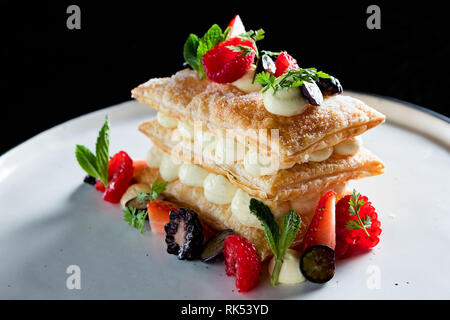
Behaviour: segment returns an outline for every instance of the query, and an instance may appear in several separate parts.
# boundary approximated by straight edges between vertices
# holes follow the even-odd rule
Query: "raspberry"
[[[236,287],[239,292],[245,292],[250,290],[257,285],[259,276],[261,271],[261,262],[254,245],[245,238],[238,235],[231,235],[226,238],[223,253],[225,258],[226,276],[236,276]]]
[[[337,202],[336,207],[336,258],[343,258],[360,253],[365,252],[374,247],[379,243],[379,236],[381,233],[381,225],[374,207],[373,207],[366,196],[360,196],[358,200],[362,200],[366,203],[360,207],[359,214],[360,218],[370,217],[371,227],[366,229],[370,236],[368,236],[363,229],[353,229],[349,230],[345,227],[349,220],[357,220],[357,216],[349,216],[349,201],[352,196],[350,195],[346,195]]]
[[[209,79],[218,83],[230,83],[236,81],[244,75],[250,67],[254,60],[255,56],[255,52],[254,50],[243,56],[241,52],[236,52],[226,47],[229,46],[237,46],[241,45],[255,49],[255,46],[252,40],[243,40],[238,37],[234,37],[223,42],[206,52],[202,58],[202,64],[205,72]]]
[[[296,60],[285,51],[278,55],[278,56],[275,62],[275,63],[276,68],[275,77],[279,77],[280,76],[289,70],[299,68],[299,67]]]
[[[127,189],[133,176],[134,169],[133,166],[133,162],[126,152],[120,151],[111,158],[109,162],[108,174],[108,178],[109,182],[104,194],[104,200],[113,203],[118,203],[120,199]]]

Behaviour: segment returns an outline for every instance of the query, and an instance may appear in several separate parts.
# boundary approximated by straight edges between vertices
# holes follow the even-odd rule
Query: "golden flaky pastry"
[[[271,129],[278,129],[280,160],[280,164],[295,163],[301,163],[308,160],[308,155],[315,151],[334,145],[351,137],[359,135],[384,121],[386,117],[359,100],[348,96],[338,95],[325,98],[322,106],[315,106],[309,105],[305,112],[298,115],[289,117],[279,116],[268,112],[264,106],[262,94],[258,92],[246,93],[231,85],[218,84],[206,79],[201,81],[196,71],[185,69],[168,78],[158,78],[152,79],[132,90],[132,96],[141,102],[183,122],[192,122],[201,121],[208,129],[232,129],[243,135],[249,130],[266,129],[270,138]],[[258,141],[248,141],[256,145]]]
[[[201,220],[205,221],[208,225],[217,230],[233,229],[236,233],[245,237],[255,245],[260,256],[263,260],[271,256],[272,254],[262,229],[243,225],[240,221],[233,216],[229,204],[223,205],[214,204],[205,198],[202,187],[192,187],[183,184],[177,179],[168,183],[163,194],[167,199],[176,203],[193,209],[198,213]],[[277,201],[279,202],[263,201],[270,207],[272,212],[279,211],[285,213],[292,208],[302,217],[302,222],[300,230],[295,241],[293,242],[292,247],[296,246],[302,241],[303,237],[306,232],[313,215],[320,196],[326,191],[324,189],[316,194],[311,194],[303,198],[299,198],[291,201]],[[157,177],[161,182],[163,180],[157,169],[147,167],[134,178],[138,183],[152,184]],[[332,186],[328,188],[340,194],[345,193],[345,184]],[[282,219],[280,214],[277,219]]]
[[[278,170],[276,174],[257,177],[252,176],[244,168],[242,162],[230,163],[225,163],[208,161],[196,162],[194,158],[201,159],[201,155],[195,156],[195,148],[191,148],[193,144],[185,143],[180,144],[170,139],[173,129],[167,129],[158,124],[157,119],[144,122],[139,126],[139,130],[149,137],[159,148],[184,162],[194,163],[212,172],[226,176],[230,182],[250,195],[260,199],[281,200],[289,200],[309,194],[314,194],[334,184],[348,182],[346,181],[377,175],[383,173],[384,169],[383,163],[366,149],[362,148],[357,154],[337,158],[333,156],[322,162],[311,162],[296,164],[291,168]],[[186,152],[172,152],[179,149],[174,146],[185,148]]]

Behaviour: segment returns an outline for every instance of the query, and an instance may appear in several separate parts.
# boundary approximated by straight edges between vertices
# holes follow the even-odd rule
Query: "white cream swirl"
[[[264,105],[267,111],[273,114],[284,116],[292,116],[300,114],[305,111],[309,103],[302,95],[300,90],[297,86],[296,88],[284,89],[279,89],[274,96],[272,88],[263,93],[263,97]]]
[[[357,153],[360,149],[362,145],[362,139],[360,136],[356,136],[346,140],[334,146],[334,150],[336,154],[345,156],[346,155],[352,155]]]
[[[231,202],[235,193],[236,193],[237,188],[233,185],[223,176],[210,173],[205,179],[203,184],[204,190],[204,194],[207,200],[213,203],[221,205],[227,204]]]
[[[198,166],[185,163],[180,166],[178,175],[181,182],[184,184],[189,186],[202,187],[205,179],[208,175],[210,173],[206,170]]]

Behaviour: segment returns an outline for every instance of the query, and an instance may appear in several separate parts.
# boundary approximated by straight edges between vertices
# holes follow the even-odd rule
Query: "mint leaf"
[[[185,60],[192,68],[192,69],[197,71],[198,73],[201,68],[202,68],[201,64],[197,58],[197,51],[199,44],[200,41],[198,37],[194,34],[190,34],[184,45],[183,55]]]
[[[209,50],[211,49],[228,38],[231,28],[228,27],[223,33],[222,30],[216,23],[200,38],[194,34],[190,34],[187,39],[184,45],[183,52],[184,59],[193,70],[197,71],[202,79],[206,77],[206,75],[203,69],[202,60],[203,55]]]
[[[99,133],[96,144],[96,161],[98,172],[100,176],[99,177],[105,186],[109,185],[108,184],[108,179],[109,157],[109,120],[107,116],[105,118],[105,122]]]
[[[203,56],[206,52],[214,47],[224,40],[221,28],[215,23],[205,34],[200,40],[197,49],[197,59],[199,64],[202,68],[199,68],[199,72],[202,78],[206,76],[203,70],[203,67],[201,61]]]
[[[280,235],[279,227],[273,215],[270,210],[270,208],[260,201],[256,199],[252,198],[250,202],[249,208],[251,213],[255,215],[260,222],[264,229],[264,231],[270,247],[274,255],[278,258],[278,246]]]
[[[282,221],[282,230],[278,247],[279,256],[284,257],[285,252],[290,246],[297,235],[299,229],[301,224],[301,218],[295,211],[291,209],[283,216]]]
[[[96,178],[99,178],[103,183],[106,187],[108,184],[108,178],[109,156],[109,121],[107,115],[105,118],[105,122],[98,134],[96,145],[96,156],[86,147],[81,145],[76,145],[75,155],[78,162],[81,168],[89,175]]]
[[[77,145],[76,147],[75,154],[77,160],[81,168],[89,175],[95,178],[100,178],[100,175],[97,169],[97,164],[95,155],[87,148],[86,147],[81,145]]]
[[[275,265],[270,279],[272,285],[277,285],[279,274],[283,263],[286,250],[290,247],[297,234],[301,224],[301,220],[300,216],[296,214],[294,210],[290,210],[282,217],[282,232],[280,232],[279,226],[270,210],[270,208],[260,201],[252,198],[249,206],[250,212],[254,214],[262,224],[264,231],[270,247],[275,257]]]

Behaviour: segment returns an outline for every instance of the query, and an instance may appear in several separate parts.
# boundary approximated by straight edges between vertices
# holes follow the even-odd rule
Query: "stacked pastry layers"
[[[289,117],[277,116],[266,111],[260,92],[245,93],[231,85],[224,85],[205,80],[200,80],[196,71],[182,70],[170,78],[152,79],[133,90],[131,95],[141,102],[155,108],[158,112],[157,118],[140,124],[139,130],[149,137],[154,145],[149,152],[148,161],[149,167],[136,178],[141,182],[150,184],[157,178],[169,181],[164,195],[171,200],[195,209],[203,220],[217,230],[229,228],[244,236],[254,243],[263,260],[271,254],[259,221],[249,212],[248,203],[252,196],[268,204],[277,219],[292,208],[302,216],[302,226],[294,246],[301,240],[308,226],[319,198],[326,191],[332,189],[341,195],[348,180],[376,175],[383,172],[384,164],[367,150],[359,147],[357,136],[384,121],[384,116],[357,99],[341,95],[327,97],[321,107],[310,106],[300,115]],[[256,130],[266,133],[265,139],[252,133]]]

